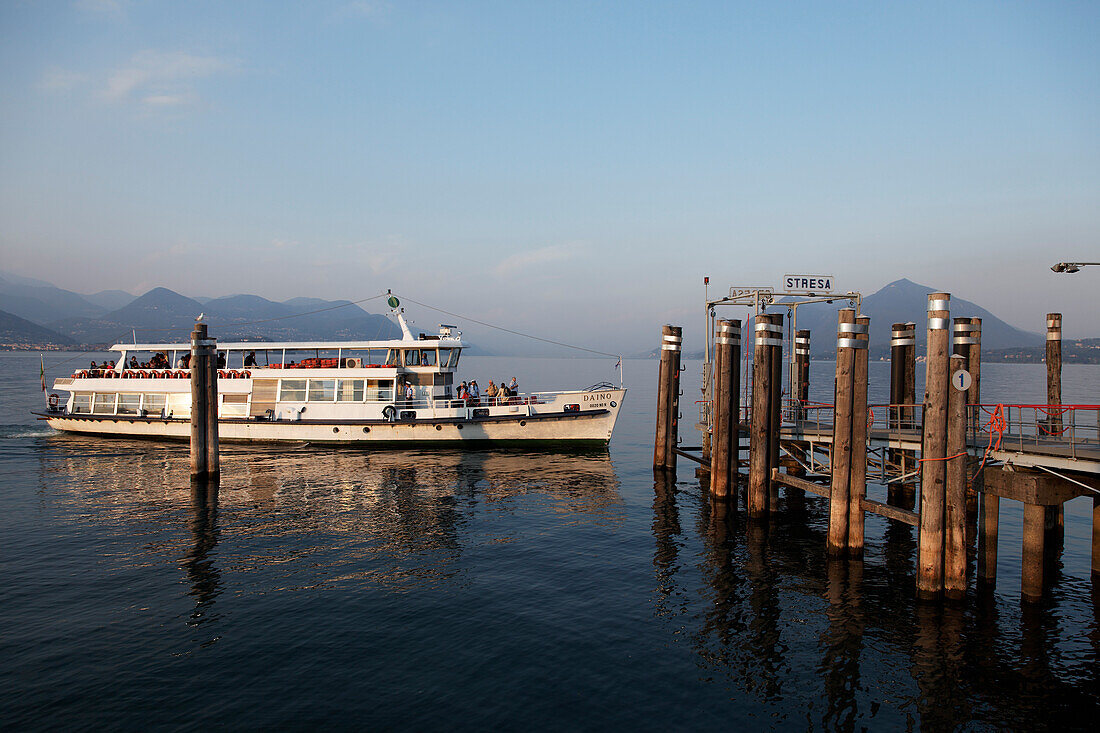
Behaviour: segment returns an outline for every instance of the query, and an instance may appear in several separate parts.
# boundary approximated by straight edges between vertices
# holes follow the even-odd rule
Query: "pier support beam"
[[[999,520],[999,496],[982,492],[980,496],[979,529],[979,539],[977,565],[978,584],[991,589],[996,585]]]
[[[778,465],[778,454],[772,455],[773,444],[778,447],[779,422],[773,422],[773,412],[779,400],[773,394],[779,387],[773,384],[773,358],[781,355],[782,335],[782,314],[757,314],[754,329],[754,353],[752,395],[750,422],[749,479],[747,495],[747,512],[750,519],[762,519],[769,510],[771,468]]]
[[[192,481],[217,481],[220,476],[220,467],[218,437],[218,403],[216,349],[216,340],[208,337],[207,324],[197,323],[191,335],[191,398],[190,469]]]
[[[1022,597],[1024,602],[1033,603],[1041,600],[1043,589],[1044,559],[1045,526],[1046,506],[1035,504],[1024,504],[1022,564]]]
[[[657,407],[654,457],[653,468],[674,471],[676,467],[676,457],[675,450],[678,439],[678,404],[680,392],[680,359],[682,336],[682,327],[665,325],[662,330],[662,335],[658,381]]]
[[[719,320],[715,338],[714,395],[711,412],[710,489],[712,496],[720,500],[730,500],[736,508],[739,470],[739,408],[740,380],[739,369],[741,349],[741,322],[737,320]]]
[[[830,456],[831,476],[829,519],[826,551],[831,555],[837,555],[846,551],[848,540],[850,470],[852,463],[852,447],[853,394],[855,359],[855,312],[851,309],[841,309],[838,313],[836,369],[834,404],[833,436]]]
[[[794,398],[794,420],[806,420],[807,414],[806,407],[809,401],[810,337],[812,333],[808,330],[798,330],[795,335],[793,349],[793,362],[794,366],[791,392]],[[793,453],[805,464],[810,464],[810,452],[801,448],[792,448]],[[806,472],[802,465],[792,465],[788,470],[788,474],[799,477],[804,476]]]
[[[948,364],[950,295],[946,293],[933,293],[928,295],[928,312],[926,370],[926,387],[923,412],[922,451],[921,462],[920,523],[917,577],[917,597],[923,599],[933,599],[941,594],[943,587],[945,472],[947,417],[947,401],[949,386]]]

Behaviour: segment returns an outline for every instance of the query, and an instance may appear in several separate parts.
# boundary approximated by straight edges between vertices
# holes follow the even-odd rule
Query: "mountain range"
[[[927,315],[927,295],[938,290],[903,278],[890,283],[862,300],[860,313],[870,317],[870,348],[873,359],[888,352],[893,323],[916,323],[918,353],[924,353],[923,332]],[[968,300],[952,295],[950,305],[951,317],[982,317],[982,351],[1024,347],[1037,347],[1045,344],[1045,336],[1039,333],[1026,331],[1010,325],[986,309]],[[820,303],[803,305],[798,307],[796,325],[799,330],[807,329],[811,331],[811,356],[835,356],[836,341],[837,311],[850,306],[847,301],[830,304]]]
[[[388,317],[371,313],[345,300],[332,301],[314,298],[296,298],[283,302],[272,301],[255,295],[239,294],[200,301],[159,286],[140,296],[116,290],[84,295],[59,288],[45,281],[0,273],[0,344],[109,344],[136,339],[146,342],[182,341],[186,338],[199,314],[204,313],[212,333],[221,339],[246,340],[362,340],[396,338],[401,331]]]

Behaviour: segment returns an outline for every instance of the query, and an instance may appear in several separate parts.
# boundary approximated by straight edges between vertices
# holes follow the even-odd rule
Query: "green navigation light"
[[[401,304],[397,297],[391,295],[387,300],[388,306],[392,308],[396,308]]]

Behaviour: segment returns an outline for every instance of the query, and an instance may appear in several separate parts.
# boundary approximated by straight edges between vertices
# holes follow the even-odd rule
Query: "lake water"
[[[682,461],[676,481],[655,481],[651,470],[656,361],[627,361],[628,393],[610,450],[578,454],[433,450],[366,452],[324,449],[224,447],[219,510],[213,515],[191,509],[186,445],[83,438],[52,433],[28,413],[42,406],[36,354],[0,354],[0,619],[0,720],[6,728],[314,728],[322,726],[433,729],[737,729],[1090,728],[1100,707],[1100,597],[1090,581],[1091,499],[1067,503],[1065,543],[1048,597],[1034,608],[1019,603],[1022,507],[1002,501],[998,584],[995,593],[971,593],[961,606],[922,605],[913,601],[915,530],[868,515],[866,559],[860,563],[825,562],[825,500],[808,496],[804,510],[784,506],[765,531],[713,516],[689,461]],[[523,390],[581,387],[613,378],[612,360],[465,358],[461,378],[519,377]],[[1044,366],[989,364],[981,372],[984,402],[1044,402]],[[1064,401],[1098,403],[1100,366],[1066,366]],[[700,364],[689,361],[685,374],[684,425],[693,425]],[[831,401],[832,363],[812,362],[813,399]],[[886,402],[888,364],[873,363],[871,402]],[[698,433],[686,427],[683,443],[698,445]]]

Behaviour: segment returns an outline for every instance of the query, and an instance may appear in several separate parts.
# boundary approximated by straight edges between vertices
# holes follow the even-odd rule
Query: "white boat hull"
[[[613,407],[586,409],[577,412],[524,414],[471,419],[427,418],[410,421],[280,420],[223,419],[219,421],[219,439],[228,442],[277,442],[341,444],[490,443],[533,443],[544,442],[588,444],[606,444],[610,440],[625,391],[616,388],[609,403]],[[190,420],[120,416],[70,415],[46,415],[46,421],[52,428],[62,431],[92,435],[169,440],[189,440]]]

